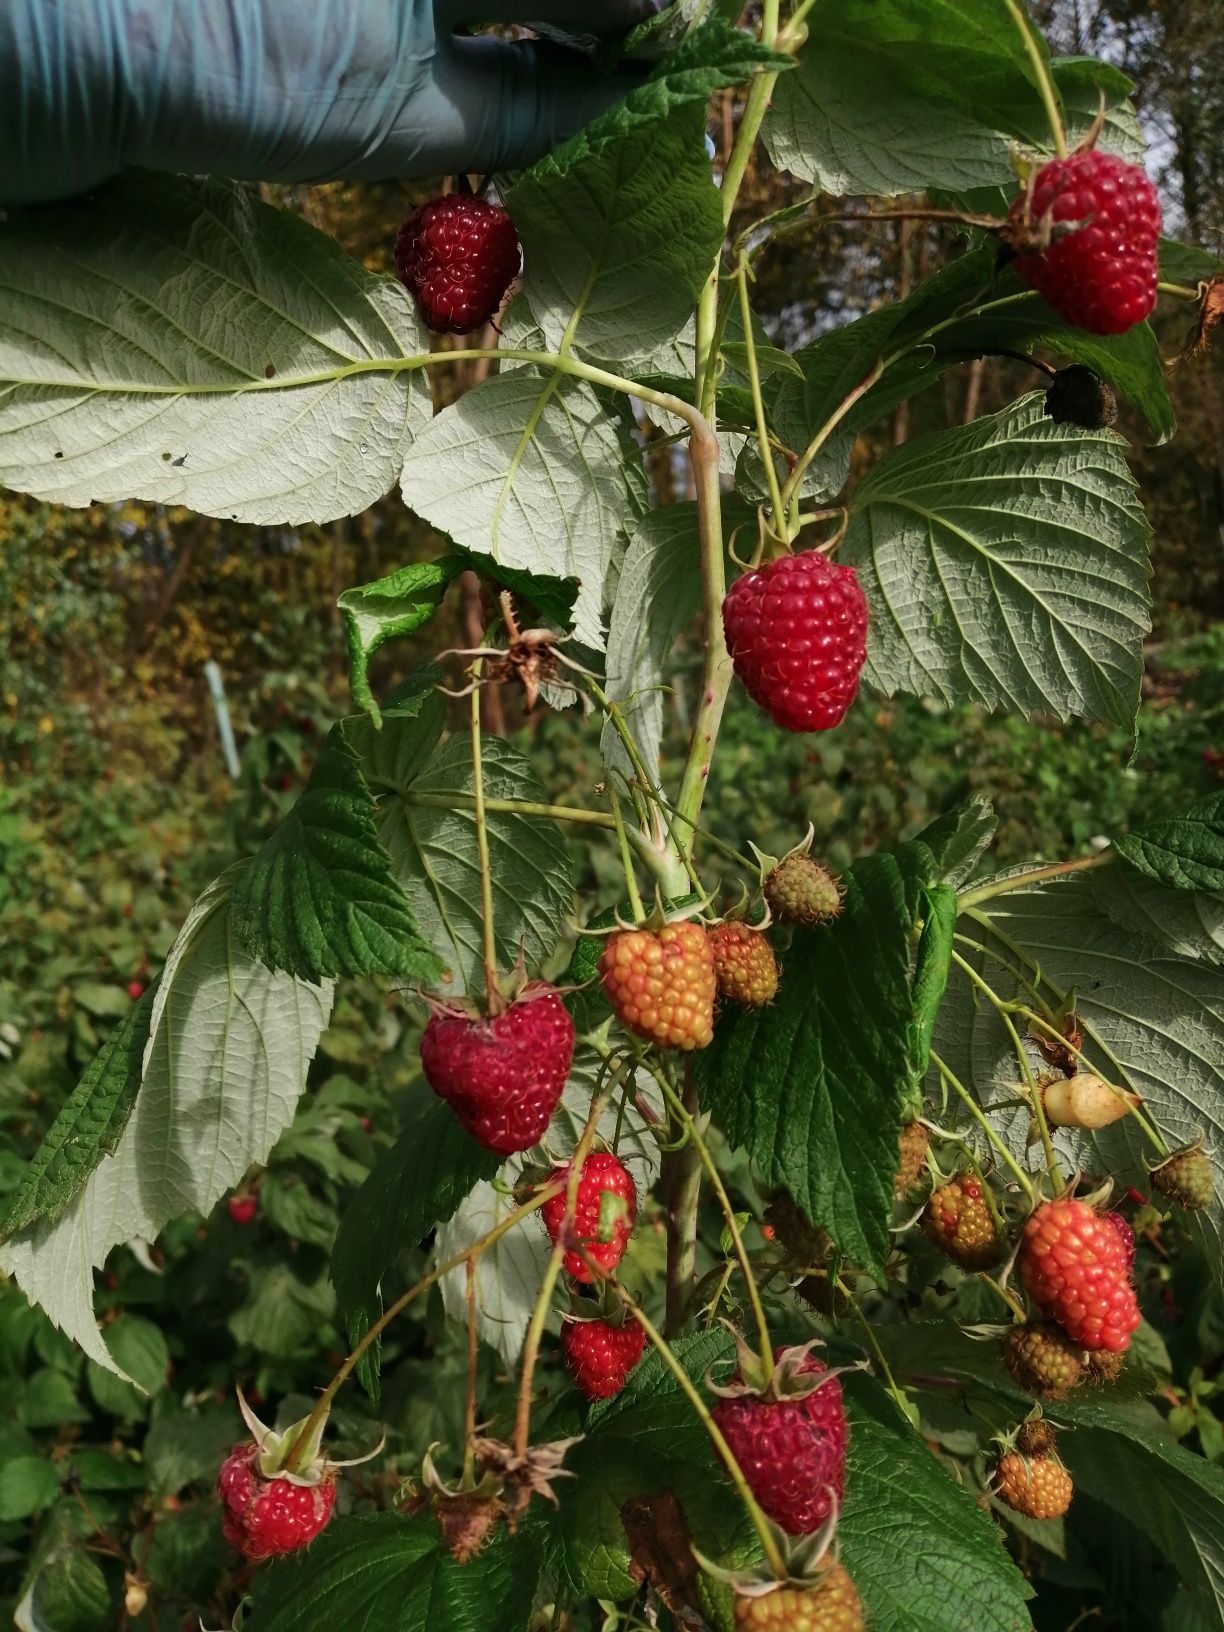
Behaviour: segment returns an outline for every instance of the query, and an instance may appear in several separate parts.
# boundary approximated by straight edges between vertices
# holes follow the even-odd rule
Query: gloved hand
[[[462,25],[530,20],[593,34],[617,34],[654,9],[653,0],[0,0],[0,205],[51,200],[94,187],[127,165],[282,182],[494,171],[528,164],[627,92],[632,80],[596,71],[581,54],[541,41],[514,42],[454,34]]]

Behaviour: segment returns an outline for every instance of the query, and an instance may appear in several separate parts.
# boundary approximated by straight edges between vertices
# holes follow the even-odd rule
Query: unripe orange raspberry
[[[921,1220],[923,1231],[931,1241],[954,1262],[969,1270],[984,1270],[997,1264],[1004,1258],[1006,1245],[998,1230],[987,1200],[983,1183],[975,1174],[966,1171],[932,1193]]]
[[[860,1598],[852,1579],[840,1563],[829,1564],[812,1586],[782,1587],[758,1597],[740,1597],[736,1599],[734,1612],[736,1632],[863,1632],[865,1624]]]
[[[1000,1458],[994,1477],[995,1490],[1000,1499],[1015,1510],[1033,1519],[1048,1519],[1062,1516],[1069,1509],[1074,1489],[1072,1479],[1065,1467],[1051,1456],[1029,1458],[1018,1452],[1009,1452]]]
[[[764,934],[739,921],[731,921],[714,926],[707,935],[714,958],[719,993],[724,998],[747,1007],[758,1007],[769,1003],[776,994],[779,978],[777,962],[772,947]]]
[[[714,956],[704,927],[692,921],[667,923],[658,932],[645,929],[619,931],[609,936],[598,963],[607,998],[622,1025],[661,1047],[688,1051],[705,1047],[712,1041],[716,979]]]

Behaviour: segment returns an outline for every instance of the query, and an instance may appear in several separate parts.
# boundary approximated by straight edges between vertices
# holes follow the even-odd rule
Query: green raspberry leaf
[[[716,19],[697,30],[656,66],[649,79],[518,178],[505,198],[524,248],[524,293],[552,351],[574,343],[593,356],[620,361],[646,359],[686,325],[723,237],[721,202],[703,142],[708,96],[721,86],[740,82],[760,67],[790,68],[792,59],[768,51],[752,38]]]
[[[103,189],[46,208],[8,211],[0,227],[0,281],[5,291],[5,327],[0,336],[0,462],[6,487],[74,507],[135,498],[258,525],[319,522],[359,513],[393,488],[411,437],[428,424],[433,410],[425,369],[404,364],[429,353],[429,338],[406,291],[394,278],[372,275],[325,233],[262,201],[244,184],[127,170]]]
[[[991,709],[1082,717],[1130,727],[1138,707],[1143,638],[1150,626],[1148,526],[1128,469],[1122,437],[1047,421],[1037,395],[967,426],[918,439],[884,458],[857,487],[841,558],[856,568],[872,612],[865,680],[886,695],[907,692],[951,703],[976,701]]]
[[[911,989],[910,940],[935,863],[921,843],[857,861],[845,877],[846,897],[840,917],[812,933],[797,932],[784,959],[778,998],[769,1007],[726,1014],[696,1065],[703,1103],[731,1143],[747,1149],[766,1184],[785,1187],[813,1223],[825,1227],[841,1249],[879,1274],[887,1251],[902,1110],[914,1098],[921,1076],[915,1061],[923,1053],[941,966],[946,969],[947,940],[930,945],[922,992]]]
[[[436,1521],[428,1516],[409,1518],[399,1512],[346,1517],[334,1520],[304,1554],[258,1572],[251,1611],[244,1623],[247,1632],[299,1632],[306,1626],[345,1626],[351,1632],[386,1632],[390,1628],[444,1627],[447,1632],[525,1632],[543,1562],[538,1527],[527,1523],[513,1539],[499,1528],[485,1548],[461,1566],[444,1550]]]
[[[1145,825],[1115,841],[1115,848],[1134,868],[1160,883],[1184,890],[1224,891],[1224,791],[1210,795],[1171,817]]]
[[[363,775],[358,755],[346,738],[343,724],[334,727],[298,801],[237,883],[231,902],[231,920],[246,949],[268,966],[314,982],[339,975],[388,974],[429,981],[441,974],[442,962],[424,941],[376,829],[374,800]]]
[[[381,732],[365,717],[346,721],[346,740],[356,749],[370,787],[378,797],[378,834],[420,932],[451,973],[448,997],[484,989],[478,848],[472,802],[471,746],[466,732],[439,745],[443,702],[435,693],[412,719],[387,715]],[[571,860],[565,835],[551,818],[489,808],[486,822],[494,890],[496,948],[503,969],[510,970],[521,954],[528,968],[539,968],[556,946],[574,902]],[[483,781],[486,800],[540,805],[548,797],[532,766],[516,747],[500,738],[483,738]]]
[[[140,1086],[143,1055],[148,1039],[157,987],[152,984],[104,1043],[63,1106],[25,1170],[0,1229],[0,1243],[43,1218],[52,1223],[61,1216],[103,1157],[113,1152],[125,1128]]]

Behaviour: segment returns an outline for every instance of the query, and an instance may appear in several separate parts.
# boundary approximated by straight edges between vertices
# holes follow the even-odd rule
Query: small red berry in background
[[[253,1194],[232,1194],[227,1201],[227,1208],[230,1218],[239,1226],[246,1226],[254,1222],[258,1209],[257,1197]]]
[[[398,275],[413,296],[424,322],[434,332],[464,334],[485,325],[496,313],[504,296],[520,269],[521,251],[517,233],[508,212],[488,200],[462,194],[449,194],[421,204],[406,219],[396,239],[395,256]]]
[[[1149,316],[1156,302],[1161,208],[1155,189],[1142,169],[1106,152],[1085,151],[1046,163],[1037,173],[1030,188],[1013,202],[1008,220],[1013,240],[1050,235],[1041,248],[1016,256],[1016,271],[1066,321],[1097,335],[1121,334]]]
[[[126,991],[129,998],[134,1002],[139,1000],[144,995],[145,987],[139,980],[133,980],[126,984]]]
[[[725,635],[735,672],[750,697],[782,728],[794,732],[824,731],[840,724],[855,697],[865,659],[869,608],[853,568],[833,563],[817,550],[782,556],[740,577],[725,597],[722,610]]]

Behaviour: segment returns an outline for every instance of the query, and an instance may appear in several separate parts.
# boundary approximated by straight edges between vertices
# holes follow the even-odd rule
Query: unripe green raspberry
[[[1031,1321],[1011,1328],[1000,1343],[1000,1357],[1003,1364],[1020,1387],[1037,1398],[1055,1401],[1064,1400],[1088,1378],[1082,1352],[1055,1322]]]
[[[763,887],[765,898],[774,916],[781,921],[814,927],[835,919],[841,912],[844,889],[838,877],[804,853],[795,852],[782,859],[765,878]]]
[[[1201,1145],[1196,1144],[1178,1152],[1151,1172],[1151,1180],[1154,1188],[1183,1210],[1200,1211],[1210,1206],[1214,1193],[1214,1177],[1210,1161]]]

